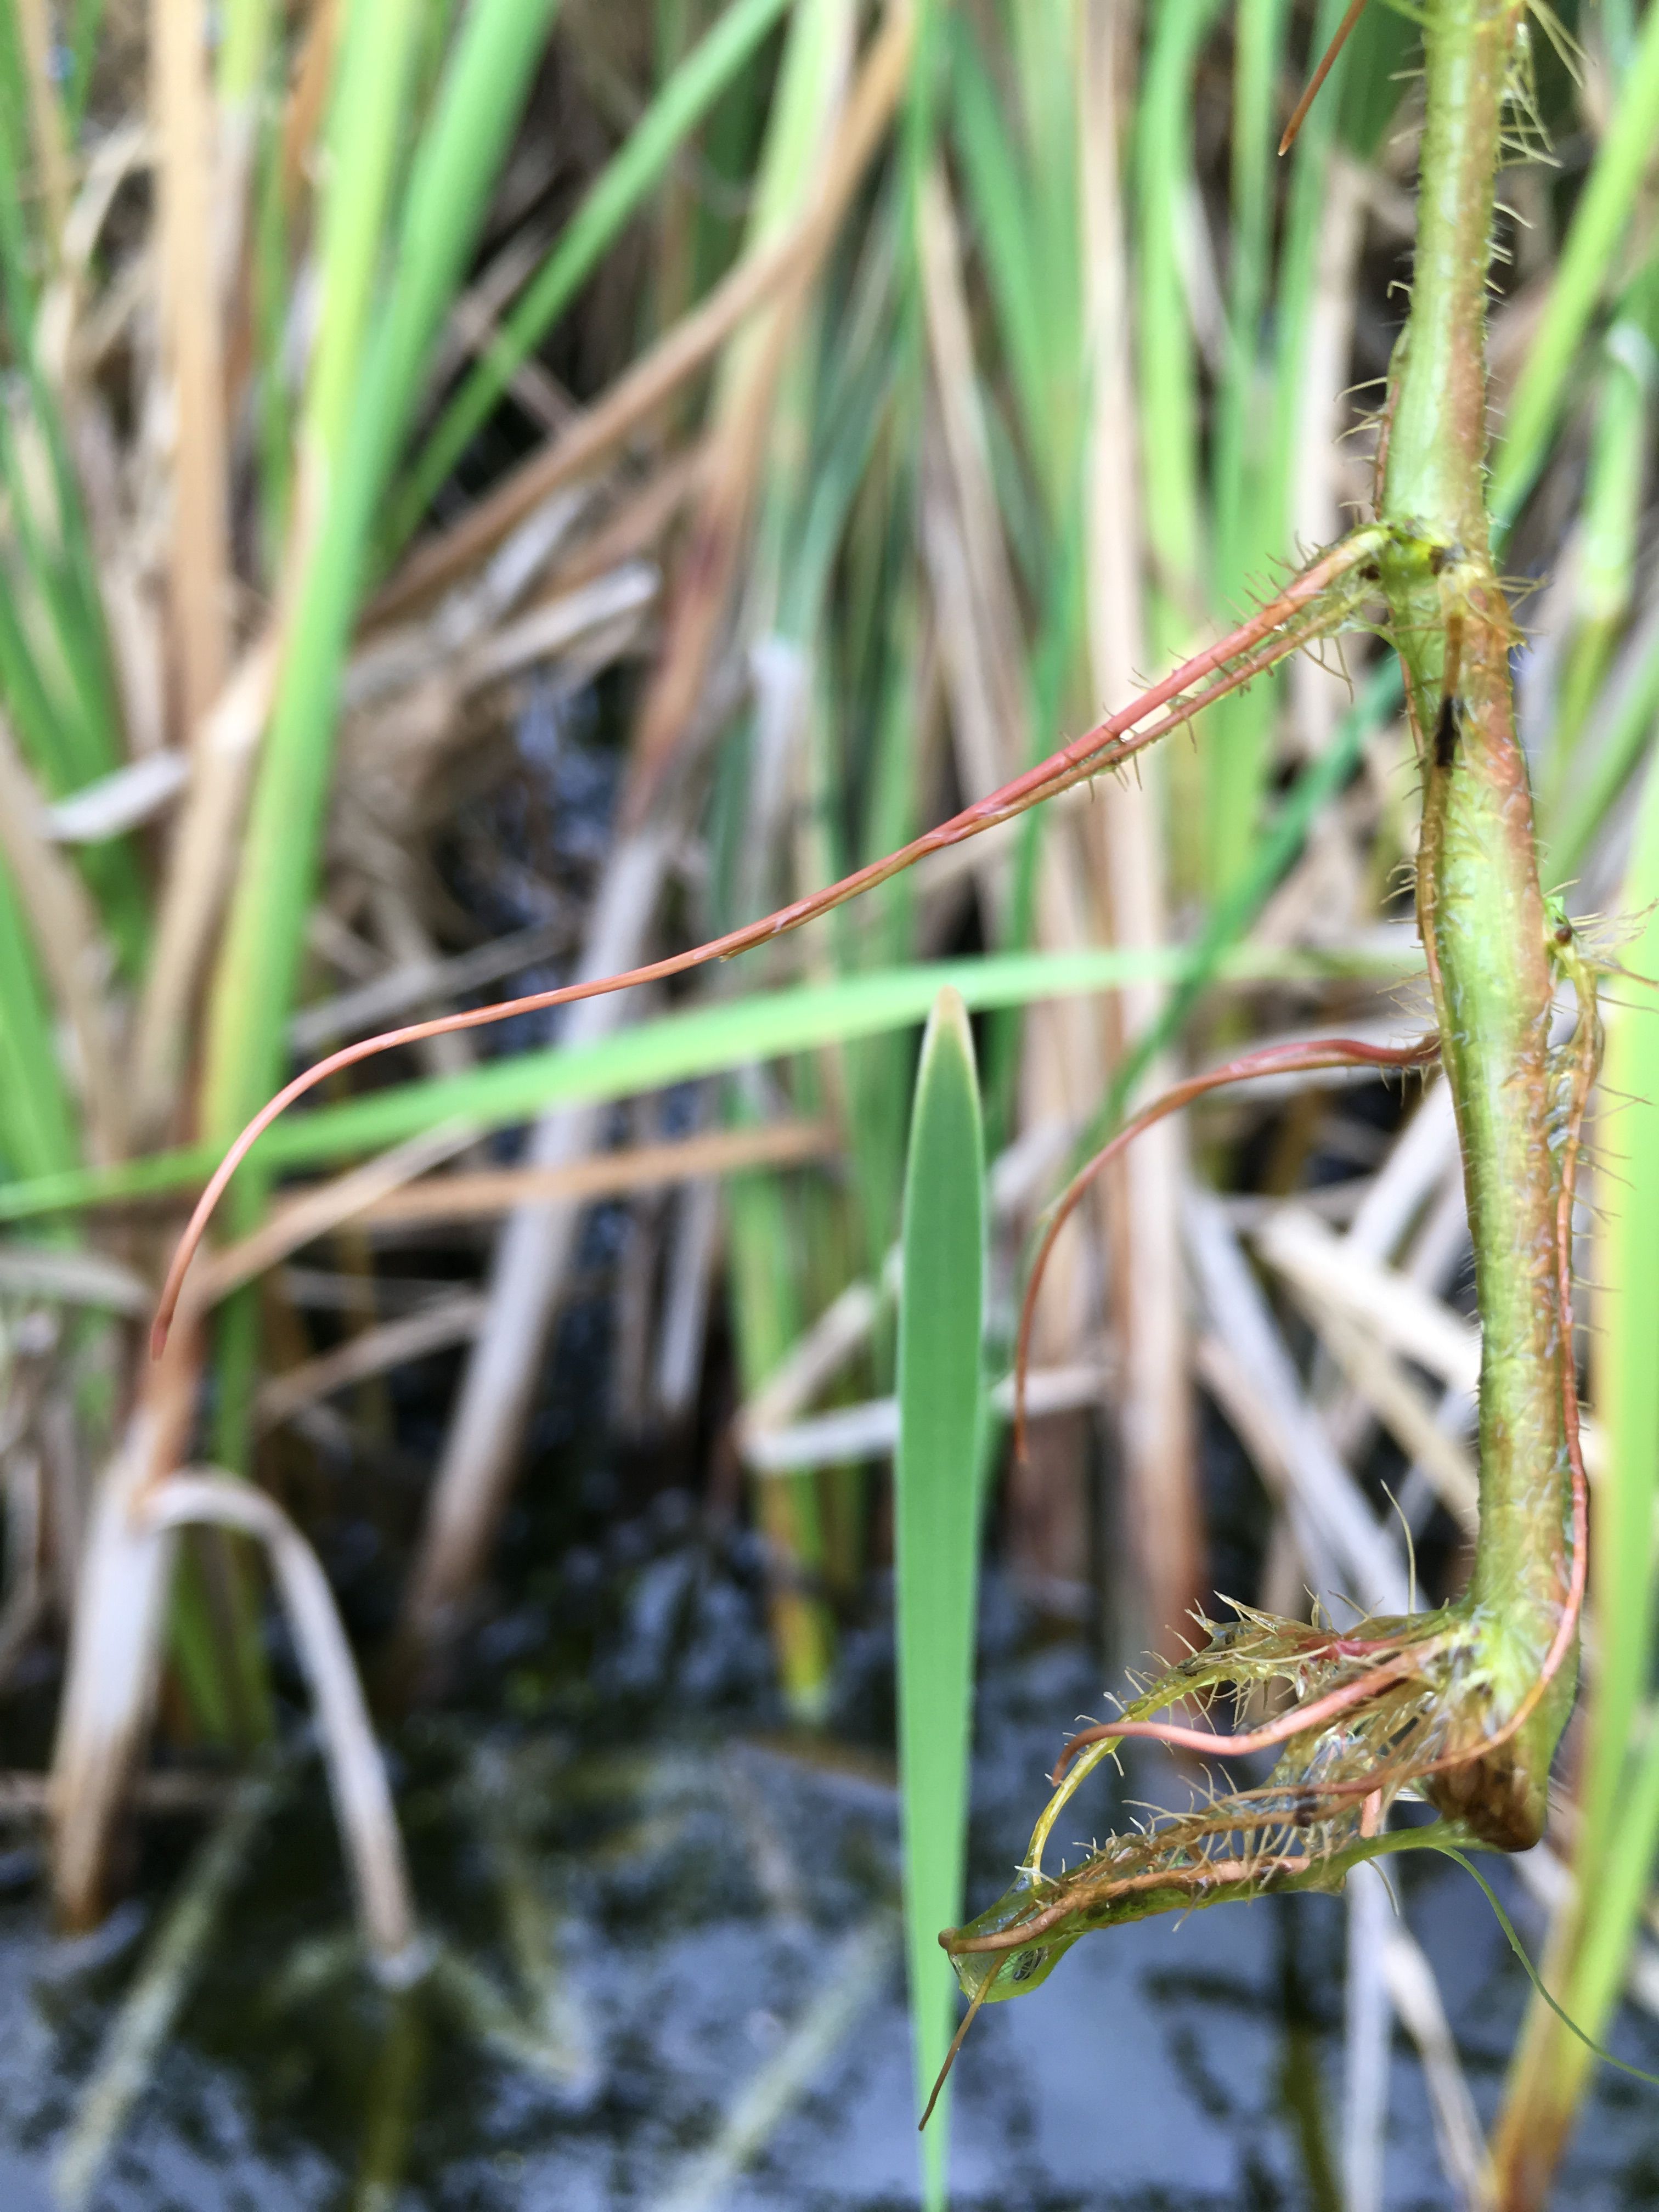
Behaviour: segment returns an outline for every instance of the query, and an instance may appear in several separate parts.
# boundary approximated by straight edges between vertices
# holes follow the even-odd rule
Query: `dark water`
[[[544,2208],[902,2206],[917,2198],[909,2055],[892,1917],[897,1879],[896,1801],[879,1747],[890,1683],[880,1618],[851,1644],[842,1717],[851,1747],[821,1752],[780,1735],[765,1698],[765,1644],[744,1547],[702,1543],[660,1505],[574,1570],[604,1615],[580,1669],[540,1670],[546,1623],[534,1595],[493,1624],[479,1667],[447,1714],[408,1722],[396,1738],[397,1783],[421,1908],[442,1961],[428,1984],[400,1998],[378,1988],[357,1956],[328,1808],[314,1765],[301,1768],[258,1831],[180,2014],[89,2201],[115,2208]],[[954,2114],[954,2202],[980,2207],[1334,2207],[1338,2202],[1343,1911],[1336,1901],[1301,1898],[1129,1927],[1079,1946],[1042,1990],[982,2015],[959,2067]],[[31,1848],[0,1856],[0,2207],[41,2207],[109,2027],[203,1832],[201,1820],[150,1824],[131,1899],[94,1938],[67,1944],[48,1932]],[[1042,1788],[1040,1769],[1071,1715],[1097,1700],[1097,1670],[1080,1642],[1045,1643],[994,1581],[988,1593],[970,1897],[985,1902],[1020,1852]],[[1400,1875],[1411,1923],[1435,1964],[1482,2112],[1494,2106],[1525,1984],[1484,1903],[1456,1870],[1412,1863]],[[1585,2210],[1659,2203],[1659,2093],[1605,2076],[1558,2199]],[[1396,2037],[1385,2172],[1389,2208],[1450,2206],[1415,2057]],[[697,2164],[728,2121],[786,2066],[814,2008],[823,2033],[798,2093],[754,2124],[747,2172]],[[1639,2063],[1659,2063],[1659,2029],[1627,2015],[1619,2046]],[[1510,1881],[1522,1927],[1536,1939],[1536,1917]]]

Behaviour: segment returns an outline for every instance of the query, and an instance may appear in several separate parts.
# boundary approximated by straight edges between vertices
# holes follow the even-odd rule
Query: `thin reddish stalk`
[[[1412,1046],[1389,1048],[1346,1038],[1264,1048],[1174,1086],[1133,1119],[1080,1169],[1052,1210],[1032,1267],[1022,1307],[1015,1365],[1014,1449],[1017,1457],[1024,1457],[1027,1428],[1025,1402],[1030,1343],[1037,1297],[1048,1261],[1060,1231],[1094,1181],[1127,1146],[1147,1128],[1202,1096],[1232,1083],[1286,1073],[1302,1073],[1351,1066],[1406,1068],[1425,1065],[1439,1055],[1438,1037],[1430,1036]]]
[[[1437,1647],[1436,1639],[1427,1639],[1398,1658],[1304,1706],[1295,1707],[1255,1731],[1225,1736],[1201,1729],[1148,1720],[1120,1720],[1095,1726],[1079,1733],[1064,1747],[1049,1779],[1058,1786],[1072,1758],[1080,1750],[1102,1741],[1133,1738],[1156,1740],[1180,1747],[1224,1757],[1244,1756],[1286,1741],[1368,1699],[1377,1691],[1416,1671],[1423,1654]]]
[[[1291,115],[1277,149],[1281,158],[1290,151],[1318,94],[1364,8],[1367,0],[1352,0],[1338,29]]]
[[[919,2134],[925,2130],[963,2045],[981,2008],[989,1996],[1001,1968],[1000,1962],[977,1990],[951,2041],[918,2124]]]
[[[1005,786],[896,852],[766,916],[699,946],[619,974],[433,1018],[356,1042],[316,1063],[283,1088],[240,1133],[203,1192],[173,1255],[150,1334],[153,1358],[164,1346],[185,1272],[224,1188],[261,1134],[294,1103],[337,1073],[391,1048],[672,977],[755,949],[884,883],[930,854],[981,834],[1088,777],[1116,766],[1335,625],[1343,617],[1317,605],[1330,586],[1375,556],[1376,533],[1360,531],[1329,550],[1249,621],[1180,666],[1133,702]],[[1182,696],[1219,672],[1218,680],[1188,699]],[[1166,706],[1171,709],[1146,729],[1136,727]]]

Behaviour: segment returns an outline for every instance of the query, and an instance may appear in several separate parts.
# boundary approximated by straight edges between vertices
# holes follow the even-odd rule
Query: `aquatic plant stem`
[[[1472,1833],[1498,1849],[1526,1848],[1542,1833],[1550,1759],[1571,1696],[1588,1534],[1571,1346],[1571,1241],[1574,1167],[1601,1045],[1592,979],[1564,916],[1547,909],[1539,885],[1526,764],[1516,735],[1508,607],[1492,563],[1485,500],[1486,273],[1506,81],[1522,0],[1439,0],[1425,22],[1426,100],[1413,307],[1390,377],[1378,520],[1386,535],[1377,559],[1425,782],[1417,899],[1448,1082],[1458,1118],[1483,1328],[1481,1526],[1470,1589],[1437,1615],[1362,1623],[1343,1640],[1248,1611],[1136,1698],[1123,1717],[1075,1737],[1014,1888],[973,1923],[942,1936],[968,1995],[1012,1996],[1036,1984],[1080,1934],[1142,1914],[1273,1889],[1334,1887],[1382,1841],[1390,1798],[1413,1784],[1448,1817],[1439,1836]],[[1129,1732],[1226,1752],[1284,1743],[1267,1786],[1223,1796],[1103,1844],[1059,1878],[1041,1873],[1042,1843],[1078,1782]],[[1297,1702],[1266,1728],[1231,1737],[1150,1717],[1172,1705],[1279,1680]],[[1553,1054],[1549,1025],[1558,977],[1573,981],[1581,1014],[1572,1042]],[[1006,1960],[1000,1993],[981,1979],[987,1956]]]
[[[1565,1410],[1568,1359],[1557,1262],[1559,1160],[1551,1138],[1553,1073],[1548,1036],[1556,978],[1555,949],[1538,878],[1530,793],[1515,723],[1508,605],[1492,564],[1485,495],[1486,278],[1506,75],[1522,0],[1439,0],[1425,24],[1425,105],[1413,309],[1395,359],[1380,520],[1392,527],[1380,564],[1425,785],[1417,906],[1462,1152],[1484,1344],[1480,1392],[1480,1527],[1468,1603],[1482,1626],[1486,1690],[1495,1722],[1505,1718],[1537,1680],[1569,1597],[1572,1480]],[[1435,1799],[1498,1846],[1522,1849],[1541,1833],[1549,1760],[1572,1692],[1574,1669],[1564,1666],[1529,1723],[1504,1746],[1502,1758],[1464,1762],[1436,1779]]]

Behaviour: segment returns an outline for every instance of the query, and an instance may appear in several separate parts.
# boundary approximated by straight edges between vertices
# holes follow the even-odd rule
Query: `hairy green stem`
[[[1486,501],[1486,286],[1509,61],[1523,0],[1437,0],[1425,23],[1426,101],[1413,305],[1391,378],[1378,520],[1363,568],[1385,595],[1424,780],[1417,900],[1444,1065],[1461,1135],[1482,1329],[1480,1530],[1469,1590],[1437,1614],[1366,1620],[1340,1634],[1236,1608],[1239,1618],[1146,1690],[1121,1717],[1073,1740],[1089,1749],[1057,1784],[1014,1891],[967,1928],[941,1936],[969,1996],[991,2002],[1034,1985],[1079,1934],[1152,1911],[1294,1887],[1338,1887],[1347,1865],[1380,1846],[1393,1797],[1413,1786],[1448,1817],[1423,1839],[1462,1835],[1502,1849],[1526,1849],[1543,1832],[1549,1764],[1572,1692],[1583,1549],[1566,1253],[1573,1159],[1599,1042],[1589,971],[1540,888],[1526,763],[1516,734],[1508,606],[1492,562]],[[1265,1784],[1219,1796],[1097,1847],[1071,1871],[1042,1873],[1042,1849],[1054,1817],[1085,1773],[1129,1735],[1212,1746],[1222,1758],[1278,1745],[1280,1757]],[[1255,1732],[1231,1737],[1161,1716],[1277,1680],[1295,1692],[1285,1712]],[[1582,1019],[1571,1047],[1551,1051],[1551,1017],[1559,975],[1578,986]]]
[[[1425,27],[1426,103],[1413,303],[1396,364],[1380,517],[1395,532],[1380,562],[1425,781],[1417,904],[1462,1149],[1484,1342],[1480,1390],[1480,1530],[1469,1601],[1485,1630],[1495,1713],[1514,1709],[1538,1674],[1566,1601],[1571,1477],[1563,1413],[1565,1342],[1556,1262],[1560,1164],[1550,1138],[1554,945],[1539,881],[1526,763],[1516,733],[1508,609],[1491,560],[1485,495],[1486,278],[1506,75],[1521,0],[1439,0]],[[1522,1847],[1541,1832],[1549,1759],[1571,1691],[1565,1667],[1528,1724],[1492,1759],[1440,1777],[1437,1794],[1492,1842]]]

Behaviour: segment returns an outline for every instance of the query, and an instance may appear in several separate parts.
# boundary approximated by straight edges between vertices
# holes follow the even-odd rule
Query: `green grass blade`
[[[1080,501],[1087,351],[1083,325],[1081,210],[1079,194],[1075,65],[1078,10],[1072,0],[1030,0],[1012,13],[1012,46],[1027,184],[1024,202],[1022,249],[1030,264],[1042,380],[1026,404],[1022,426],[1053,536],[1063,535],[1070,512]],[[995,406],[987,404],[988,426],[994,429],[1000,419]],[[1012,533],[1015,512],[1005,498],[1006,525]]]
[[[1292,534],[1297,425],[1309,403],[1322,404],[1326,396],[1305,391],[1308,328],[1317,273],[1322,210],[1345,55],[1307,119],[1296,146],[1276,300],[1271,376],[1262,324],[1273,213],[1277,89],[1287,19],[1279,0],[1255,0],[1239,11],[1236,37],[1232,201],[1234,212],[1227,368],[1216,410],[1214,607],[1224,620],[1262,589]],[[1272,776],[1273,740],[1285,688],[1282,671],[1218,705],[1203,723],[1209,886],[1217,896],[1226,896],[1252,865],[1263,802]],[[1322,53],[1340,21],[1342,0],[1324,0],[1315,27],[1314,52]]]
[[[1580,2047],[1566,2046],[1558,2064],[1557,2085],[1576,2100],[1594,2058],[1607,2055],[1582,2048],[1583,2035],[1597,2041],[1610,2021],[1620,1998],[1644,1917],[1659,1848],[1659,1725],[1651,1709],[1645,1717],[1645,1740],[1630,1759],[1614,1808],[1613,1824],[1602,1838],[1607,1847],[1594,1869],[1591,1899],[1562,2007],[1578,2027]],[[1646,1656],[1647,1645],[1638,1646],[1638,1656]],[[1650,1302],[1645,1310],[1651,1320],[1656,1310]]]
[[[941,987],[954,988],[974,1011],[1111,988],[1132,979],[1179,980],[1188,953],[1173,947],[1157,951],[1114,948],[928,963],[750,997],[665,1017],[583,1048],[532,1054],[368,1095],[276,1125],[257,1153],[274,1165],[317,1163],[372,1151],[456,1117],[479,1118],[497,1127],[523,1119],[551,1104],[629,1095],[758,1060],[805,1051],[922,1021]],[[1322,972],[1320,963],[1279,952],[1248,953],[1222,966],[1243,975]]]
[[[1606,1434],[1606,1471],[1598,1489],[1592,1536],[1599,1654],[1589,1735],[1588,1769],[1581,1802],[1586,1834],[1607,1841],[1613,1802],[1639,1700],[1646,1687],[1654,1625],[1652,1516],[1659,1487],[1659,1364],[1652,1356],[1659,1338],[1659,1006],[1646,990],[1619,991],[1631,1003],[1608,1008],[1606,1095],[1630,1102],[1608,1133],[1619,1156],[1619,1173],[1599,1191],[1607,1221],[1598,1273],[1607,1287],[1599,1304],[1595,1407]],[[1620,965],[1659,988],[1659,775],[1650,769],[1620,910],[1644,918],[1639,939],[1620,950]]]
[[[1030,250],[1031,224],[1028,191],[978,40],[967,16],[953,11],[945,21],[951,61],[951,130],[988,279],[997,311],[998,330],[1023,419],[1029,427],[1040,422],[1054,365],[1044,357],[1044,327],[1036,266]]]
[[[1606,724],[1591,758],[1568,781],[1560,798],[1565,812],[1559,826],[1547,814],[1543,817],[1541,842],[1549,873],[1556,882],[1571,879],[1583,863],[1602,821],[1633,774],[1659,722],[1659,627],[1655,627],[1643,654],[1605,711]]]
[[[1631,317],[1617,322],[1607,336],[1583,507],[1584,538],[1579,591],[1581,604],[1594,619],[1611,622],[1625,615],[1632,603],[1641,532],[1642,493],[1652,436],[1651,415],[1655,390],[1659,385],[1659,358],[1651,335]]]
[[[823,1538],[817,1482],[811,1473],[765,1479],[755,1486],[753,1511],[780,1570],[769,1593],[769,1613],[781,1686],[791,1718],[800,1726],[820,1727],[827,1717],[834,1653],[832,1620],[813,1585],[823,1571]],[[798,1280],[803,1253],[781,1178],[773,1174],[734,1176],[726,1191],[730,1291],[742,1389],[750,1396],[770,1379],[799,1339],[805,1326]]]
[[[1119,988],[1131,982],[1179,983],[1195,954],[1188,947],[1024,953],[916,964],[750,996],[663,1016],[591,1044],[502,1058],[459,1075],[425,1079],[278,1121],[252,1154],[264,1170],[315,1168],[360,1156],[459,1118],[493,1128],[518,1125],[553,1105],[613,1100],[776,1058],[890,1032],[921,1023],[941,988],[955,988],[972,1011],[986,1011]],[[204,1182],[224,1148],[206,1141],[106,1169],[0,1185],[0,1222],[111,1200],[167,1194]],[[1399,975],[1415,963],[1390,952],[1334,955],[1245,946],[1214,961],[1212,975],[1252,981],[1343,975]]]
[[[1580,744],[1633,600],[1639,547],[1646,459],[1651,442],[1653,393],[1659,379],[1659,356],[1640,325],[1626,318],[1613,326],[1603,348],[1580,526],[1578,571],[1574,594],[1573,623],[1564,645],[1553,732],[1540,780],[1540,816],[1548,823],[1559,817],[1565,793],[1582,782]]]
[[[1620,1997],[1659,1845],[1659,1733],[1649,1711],[1646,1742],[1632,1753],[1652,1662],[1656,1607],[1652,1527],[1659,1483],[1659,1008],[1647,991],[1622,987],[1608,1012],[1604,1094],[1622,1103],[1608,1136],[1619,1170],[1597,1183],[1606,1222],[1598,1255],[1594,1382],[1606,1456],[1589,1528],[1598,1655],[1588,1705],[1573,1870],[1577,1900],[1555,1923],[1545,1969],[1578,2031],[1600,2037]],[[1534,2002],[1510,2076],[1507,2100],[1535,2142],[1561,2142],[1589,2078],[1592,2055]],[[1650,769],[1624,890],[1623,911],[1644,916],[1640,936],[1619,956],[1628,972],[1659,987],[1659,774]]]
[[[1347,96],[1353,74],[1357,34],[1339,55],[1322,94],[1305,120],[1295,147],[1275,309],[1276,337],[1274,447],[1268,484],[1273,506],[1263,520],[1263,534],[1272,558],[1289,545],[1294,519],[1291,477],[1300,421],[1309,403],[1323,405],[1329,394],[1308,392],[1306,356],[1310,320],[1319,277],[1319,250],[1333,144],[1340,134],[1346,136]],[[1345,0],[1322,0],[1315,25],[1313,52],[1322,54],[1345,13]],[[1375,15],[1398,26],[1399,21],[1386,6],[1368,9],[1361,25]],[[1384,88],[1397,96],[1399,85],[1389,85],[1384,71]],[[1362,127],[1370,127],[1370,110],[1365,109]]]
[[[262,131],[257,152],[248,247],[250,261],[250,318],[258,362],[252,409],[258,471],[258,555],[268,586],[282,574],[283,553],[291,515],[295,454],[294,404],[284,360],[290,252],[289,212],[284,198],[281,134],[268,125]]]
[[[1146,647],[1156,665],[1168,664],[1184,652],[1206,610],[1208,551],[1201,464],[1203,416],[1195,343],[1182,271],[1189,246],[1188,224],[1197,208],[1194,140],[1194,81],[1200,53],[1217,14],[1217,0],[1161,0],[1148,16],[1148,41],[1133,137],[1137,428],[1143,500],[1143,532],[1151,586],[1146,594]],[[1178,897],[1201,896],[1207,890],[1209,813],[1203,769],[1214,749],[1176,748],[1165,764],[1171,889]]]
[[[560,0],[476,0],[463,24],[431,120],[421,137],[402,224],[398,262],[382,355],[376,362],[376,401],[384,426],[381,470],[390,465],[392,446],[410,417],[433,345],[452,301],[461,286],[510,132],[522,106]]]
[[[422,9],[410,0],[356,0],[348,11],[327,130],[325,185],[321,219],[319,322],[304,434],[321,464],[335,460],[352,425],[358,377],[375,301],[376,280],[392,200],[409,90],[418,45]]]
[[[281,1067],[283,1030],[293,994],[332,757],[337,680],[355,607],[367,504],[365,441],[351,435],[421,10],[413,0],[356,0],[347,21],[328,134],[326,194],[322,218],[320,309],[316,352],[301,434],[300,527],[315,533],[295,604],[276,704],[251,807],[241,868],[221,956],[209,1023],[204,1121],[210,1133],[228,1139],[268,1094]]]
[[[301,428],[295,508],[304,550],[274,708],[249,811],[241,865],[209,1001],[202,1121],[221,1141],[240,1125],[279,1078],[332,768],[338,684],[358,598],[369,520],[396,428],[380,394],[392,392],[400,338],[418,324],[426,297],[421,280],[440,246],[407,240],[388,301],[380,300],[380,276],[427,11],[415,0],[355,0],[345,19],[329,112],[320,228],[319,330]],[[245,1462],[256,1364],[257,1319],[249,1298],[238,1298],[220,1319],[216,1455],[233,1469]],[[250,1175],[231,1194],[229,1219],[246,1229],[263,1205],[262,1180]],[[430,155],[421,146],[411,204]]]
[[[1356,158],[1366,161],[1373,160],[1398,107],[1405,87],[1412,51],[1421,42],[1417,21],[1404,9],[1380,3],[1364,9],[1321,99],[1334,96],[1335,125],[1345,145]],[[1314,52],[1322,54],[1345,10],[1338,4],[1322,9],[1316,26]],[[1316,102],[1302,135],[1319,115],[1321,102]]]
[[[66,118],[72,133],[77,132],[83,120],[106,0],[73,0],[69,40],[69,69],[64,93]]]
[[[949,2047],[956,1998],[956,1982],[936,1936],[962,1918],[971,1740],[980,1498],[978,1451],[982,1416],[981,1364],[985,1238],[982,1135],[971,1030],[962,998],[946,990],[938,999],[926,1033],[917,1077],[903,1206],[897,1364],[899,1439],[895,1464],[895,1534],[899,1739],[907,1950],[918,2105],[921,2110]],[[948,2106],[943,2097],[923,2142],[924,2202],[931,2208],[944,2204]]]
[[[1512,523],[1538,476],[1555,431],[1573,362],[1610,272],[1659,140],[1659,9],[1648,6],[1629,71],[1621,77],[1619,102],[1578,201],[1559,261],[1543,319],[1513,393],[1502,445],[1495,459],[1489,497],[1491,514],[1500,532]]]
[[[25,60],[15,7],[0,8],[0,145],[7,170],[15,173],[27,165],[22,149],[27,146],[29,126],[28,94]]]
[[[116,769],[123,759],[112,672],[96,574],[56,394],[42,371],[34,341],[36,258],[25,213],[30,193],[12,122],[0,100],[0,285],[7,341],[20,392],[0,418],[0,475],[7,496],[6,563],[0,589],[0,690],[26,754],[50,796],[61,796]],[[136,854],[128,841],[118,840],[76,855],[129,975],[137,971],[145,937],[147,905]],[[9,50],[0,34],[0,61]]]
[[[1267,286],[1274,166],[1274,98],[1286,19],[1285,0],[1241,0],[1236,14],[1231,185],[1231,280],[1225,373],[1216,404],[1214,491],[1217,581],[1224,598],[1242,589],[1262,553],[1279,550],[1279,541],[1264,549],[1259,520],[1250,513],[1254,456],[1261,455],[1260,331]]]
[[[481,0],[467,16],[414,162],[389,292],[371,331],[370,319],[394,182],[403,98],[416,60],[422,12],[408,0],[361,0],[351,21],[331,125],[331,182],[324,222],[322,326],[301,434],[301,500],[316,505],[314,550],[305,574],[249,823],[246,850],[215,999],[208,1084],[208,1127],[222,1136],[240,1123],[271,1088],[281,1067],[283,1025],[291,1000],[332,757],[339,675],[361,584],[369,518],[441,319],[460,281],[543,40],[554,0]]]
[[[387,518],[382,550],[389,558],[413,532],[430,500],[527,359],[659,180],[674,155],[749,59],[789,0],[736,0],[670,77],[623,146],[599,176],[492,344],[453,398],[409,471]]]
[[[273,0],[227,0],[223,9],[216,68],[217,95],[222,103],[233,109],[255,98],[264,80],[274,25]]]

